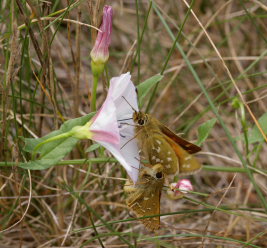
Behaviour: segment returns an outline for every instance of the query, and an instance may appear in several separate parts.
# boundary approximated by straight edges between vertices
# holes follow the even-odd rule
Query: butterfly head
[[[133,115],[133,121],[140,126],[142,126],[146,125],[149,119],[147,114],[140,111],[135,111]]]
[[[152,166],[145,166],[142,171],[141,173],[142,173],[141,177],[145,178],[150,181],[153,180],[163,180],[164,178],[163,169],[164,169],[162,165],[160,164],[156,164]]]

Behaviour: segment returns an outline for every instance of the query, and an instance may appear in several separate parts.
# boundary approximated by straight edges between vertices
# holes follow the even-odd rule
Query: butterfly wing
[[[155,190],[148,190],[148,191],[144,188],[141,189],[137,187],[135,192],[130,195],[127,201],[128,207],[135,213],[138,218],[140,217],[158,215],[160,214],[160,206],[161,188],[155,188]],[[160,227],[160,216],[156,216],[149,218],[141,219],[146,228],[152,231],[158,230]]]
[[[187,175],[196,173],[197,172],[202,168],[202,166],[195,157],[191,154],[190,154],[175,142],[171,139],[169,137],[165,136],[165,138],[169,143],[173,150],[177,156],[179,160],[179,174],[187,174]]]
[[[196,145],[185,140],[178,136],[172,131],[167,127],[158,121],[157,120],[159,128],[162,132],[163,133],[171,139],[185,150],[190,154],[193,154],[198,152],[202,149],[200,147]]]
[[[179,169],[177,156],[171,145],[165,138],[161,133],[153,132],[151,132],[151,133],[147,138],[143,140],[142,149],[145,153],[145,157],[148,159],[151,164],[155,164],[160,163],[164,168],[164,173],[168,175],[175,174],[177,173]]]

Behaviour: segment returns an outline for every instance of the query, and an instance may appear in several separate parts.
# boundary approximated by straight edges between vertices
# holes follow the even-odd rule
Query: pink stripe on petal
[[[117,145],[121,142],[120,141],[119,135],[113,132],[105,131],[96,130],[92,131],[93,135],[92,134],[92,139],[96,141],[97,142],[105,142]]]

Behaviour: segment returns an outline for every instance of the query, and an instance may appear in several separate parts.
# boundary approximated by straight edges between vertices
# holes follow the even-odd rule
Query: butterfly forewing
[[[183,139],[170,130],[170,129],[161,123],[157,120],[158,125],[163,134],[164,134],[171,139],[185,150],[190,154],[193,154],[198,152],[202,149],[200,147]]]
[[[142,147],[144,154],[149,160],[151,164],[154,164],[161,163],[164,169],[164,173],[168,175],[175,174],[177,173],[179,168],[178,165],[178,160],[176,154],[172,148],[172,147],[164,137],[160,134],[156,133],[153,133],[143,142]]]

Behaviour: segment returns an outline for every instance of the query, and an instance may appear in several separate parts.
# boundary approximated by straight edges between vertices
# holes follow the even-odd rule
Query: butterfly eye
[[[139,119],[138,122],[139,125],[144,125],[144,120],[143,119]]]
[[[156,174],[156,178],[161,179],[163,176],[162,172],[157,172]]]

